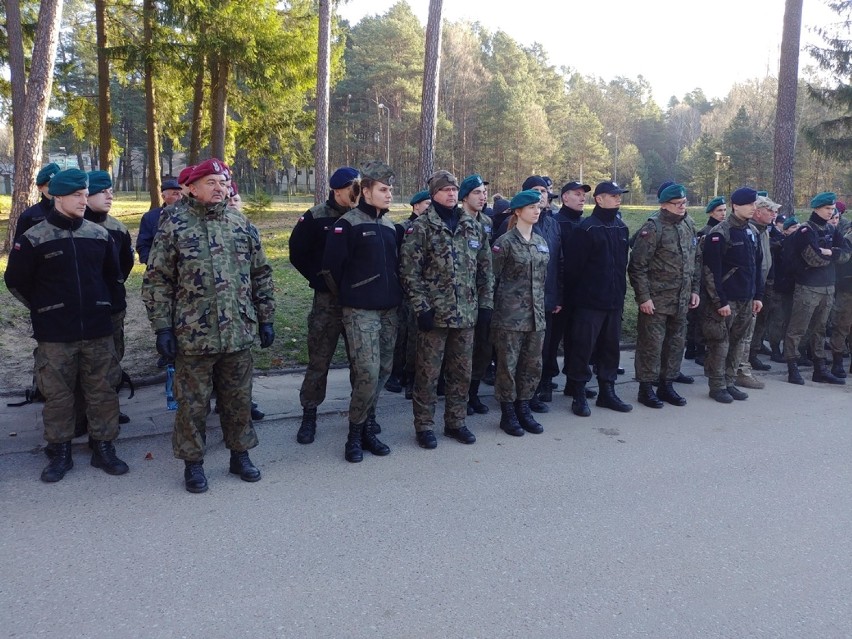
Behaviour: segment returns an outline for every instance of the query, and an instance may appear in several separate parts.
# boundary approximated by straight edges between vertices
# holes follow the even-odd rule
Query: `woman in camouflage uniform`
[[[492,249],[493,270],[495,279],[494,308],[492,323],[492,337],[497,353],[497,367],[495,395],[501,406],[500,428],[510,435],[522,436],[525,431],[537,434],[543,432],[543,427],[533,418],[529,403],[537,387],[542,371],[542,348],[545,330],[544,290],[547,267],[550,257],[546,240],[532,230],[539,217],[540,192],[527,189],[517,194],[510,203],[509,230],[497,239]]]

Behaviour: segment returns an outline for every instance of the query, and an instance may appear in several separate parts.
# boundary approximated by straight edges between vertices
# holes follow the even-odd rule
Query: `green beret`
[[[88,172],[89,190],[89,195],[95,195],[108,189],[112,188],[113,184],[110,175],[107,171],[97,170]]]
[[[460,183],[459,188],[458,199],[462,200],[470,194],[475,189],[483,185],[487,185],[489,183],[484,181],[479,174],[474,174],[467,177]]]
[[[509,209],[513,211],[522,208],[531,204],[539,204],[541,200],[541,194],[539,191],[532,189],[528,189],[519,192],[512,198],[509,205]]]
[[[824,206],[829,205],[833,205],[836,203],[837,197],[835,193],[831,192],[825,192],[817,194],[811,201],[810,204],[811,208],[815,209]]]
[[[68,169],[56,173],[50,180],[48,191],[50,195],[57,196],[65,196],[80,190],[87,188],[88,184],[87,174],[79,169]]]
[[[367,163],[361,170],[361,174],[362,178],[366,178],[383,183],[389,186],[394,185],[395,175],[392,169],[386,163],[376,160]]]
[[[714,198],[707,204],[705,211],[708,215],[717,208],[722,205],[726,203],[725,198],[721,196]]]
[[[799,224],[798,223],[798,221],[796,217],[791,215],[791,216],[786,219],[782,225],[784,230],[788,230],[791,226]]]
[[[410,200],[409,203],[412,206],[424,201],[430,199],[430,195],[428,190],[418,191]]]
[[[42,186],[50,181],[53,176],[61,170],[58,164],[54,163],[49,163],[38,172],[36,179],[36,186]]]
[[[758,191],[757,192],[757,196],[760,197],[768,198],[768,191],[764,190],[760,190]]]
[[[671,184],[661,191],[658,199],[660,203],[665,203],[675,199],[686,198],[686,193],[685,189],[682,185],[676,184]]]

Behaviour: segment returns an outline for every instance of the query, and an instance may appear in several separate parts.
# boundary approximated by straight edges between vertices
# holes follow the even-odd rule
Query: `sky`
[[[701,87],[708,98],[724,98],[733,84],[778,73],[785,0],[713,0],[703,3],[674,0],[601,0],[583,4],[552,0],[525,0],[521,3],[502,0],[447,0],[443,6],[444,20],[479,22],[492,31],[501,29],[522,44],[542,43],[553,66],[567,66],[584,75],[593,75],[608,80],[618,76],[634,78],[641,74],[650,83],[655,101],[664,108],[672,95],[680,98],[697,87]],[[804,0],[803,13],[802,45],[820,42],[809,28],[832,21],[837,16],[819,0]],[[383,15],[397,0],[350,0],[337,6],[339,15],[354,24],[366,15]],[[430,0],[406,0],[425,26]],[[800,54],[800,69],[812,63],[808,55]]]

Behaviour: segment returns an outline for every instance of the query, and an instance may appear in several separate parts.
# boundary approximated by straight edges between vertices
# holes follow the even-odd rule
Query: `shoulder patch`
[[[500,246],[496,245],[492,247],[492,252],[495,253],[500,253],[502,249]]]
[[[13,248],[13,250],[21,250],[21,245],[19,242],[15,242]]]
[[[410,227],[406,229],[405,233],[406,235],[411,234],[414,232],[414,228],[412,227]]]
[[[337,234],[343,234],[344,231],[342,227],[335,227],[334,229],[334,233]]]
[[[640,237],[646,237],[649,233],[650,232],[646,230],[642,230],[640,234]]]
[[[305,218],[304,216],[300,216],[298,219],[298,222],[303,222]]]
[[[809,228],[807,225],[803,225],[800,229],[799,231],[800,233],[804,233],[808,232]]]
[[[720,235],[716,234],[713,234],[711,237],[711,242],[719,242],[721,238],[720,239]]]

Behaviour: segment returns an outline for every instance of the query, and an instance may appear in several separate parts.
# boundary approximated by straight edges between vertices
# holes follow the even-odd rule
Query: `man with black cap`
[[[672,183],[659,193],[660,210],[645,222],[637,234],[629,259],[628,272],[639,309],[635,361],[636,377],[639,382],[638,402],[652,408],[662,408],[665,401],[676,406],[686,406],[686,400],[675,391],[673,384],[680,371],[686,331],[687,311],[699,305],[699,279],[695,271],[695,231],[693,221],[687,214],[687,201],[685,187]],[[656,394],[652,385],[659,383]]]
[[[571,384],[573,397],[572,410],[577,416],[589,416],[591,412],[587,402],[585,385],[591,378],[591,358],[595,354],[600,392],[595,405],[621,412],[630,412],[633,406],[622,401],[614,392],[620,353],[621,321],[626,291],[626,273],[628,258],[628,228],[620,218],[619,209],[623,193],[629,192],[614,182],[602,182],[596,186],[594,193],[595,206],[591,215],[583,220],[571,234],[565,253],[565,300],[572,310],[571,335],[566,375]]]
[[[302,421],[296,437],[298,444],[310,444],[315,440],[317,408],[325,400],[328,372],[341,335],[346,340],[342,319],[342,312],[336,298],[330,291],[322,274],[322,261],[328,235],[332,233],[336,222],[357,204],[360,193],[359,173],[355,168],[343,166],[335,170],[329,181],[330,191],[327,201],[311,208],[300,217],[291,234],[289,241],[289,259],[306,280],[314,292],[312,306],[307,319],[308,332],[307,343],[309,360],[300,392],[300,401],[303,411]]]
[[[49,483],[60,481],[73,466],[71,441],[75,433],[74,389],[79,383],[84,395],[89,433],[92,439],[91,465],[113,475],[126,474],[129,466],[116,456],[113,442],[118,435],[119,401],[110,375],[117,363],[110,314],[113,301],[120,297],[118,286],[121,279],[112,239],[106,229],[84,219],[88,183],[86,174],[76,168],[55,173],[50,182],[49,192],[55,204],[44,221],[31,228],[15,241],[4,279],[10,291],[30,309],[34,335],[38,343],[36,367],[39,388],[45,397],[43,418],[50,461],[40,478]]]
[[[791,315],[784,342],[784,351],[788,367],[788,382],[795,384],[804,384],[797,366],[798,351],[801,340],[809,333],[814,367],[812,381],[833,384],[845,384],[845,379],[836,376],[826,367],[825,338],[826,326],[834,299],[836,275],[835,265],[849,260],[850,246],[829,222],[835,211],[836,195],[830,191],[814,195],[810,203],[813,212],[807,222],[802,225],[791,239],[793,243],[792,251],[795,267],[792,271],[795,282]]]
[[[740,362],[743,345],[753,318],[762,308],[763,283],[760,277],[761,261],[757,235],[749,223],[756,209],[757,192],[753,188],[743,187],[731,194],[732,214],[712,229],[704,239],[702,249],[701,325],[707,351],[704,367],[709,386],[709,396],[722,404],[747,399],[748,395],[735,386],[737,368]]]
[[[481,381],[484,376],[491,361],[493,352],[488,324],[480,323],[475,327],[470,386],[468,392],[467,415],[487,414],[490,410],[481,400],[478,394]],[[487,182],[477,173],[464,178],[459,186],[459,199],[465,212],[480,224],[490,243],[492,235],[492,219],[482,212],[487,204]]]
[[[408,228],[401,250],[401,278],[407,296],[417,316],[418,332],[417,362],[413,395],[414,423],[418,445],[432,450],[438,445],[433,430],[437,396],[437,383],[443,362],[445,366],[445,391],[444,434],[464,444],[473,444],[477,439],[465,425],[467,398],[470,383],[475,325],[490,323],[493,306],[493,276],[489,243],[483,227],[458,205],[458,183],[456,177],[446,170],[438,170],[429,177],[428,184],[432,205]]]
[[[274,342],[274,287],[271,269],[263,252],[258,231],[241,213],[227,204],[230,169],[215,157],[196,166],[186,180],[191,195],[168,209],[150,254],[141,292],[156,338],[157,351],[175,364],[174,392],[178,404],[172,441],[174,456],[185,461],[184,480],[188,492],[201,493],[209,489],[203,466],[206,444],[206,424],[212,390],[216,392],[220,413],[220,422],[226,447],[231,451],[229,471],[248,483],[258,481],[262,475],[250,459],[248,451],[259,443],[251,419],[251,392],[253,367],[251,347],[259,335],[261,348],[267,348]]]
[[[163,181],[161,188],[161,193],[163,205],[150,210],[143,215],[140,221],[136,244],[136,250],[141,264],[147,264],[148,257],[157,231],[160,218],[164,209],[180,200],[182,196],[181,186],[176,179],[171,178]]]
[[[36,184],[41,196],[39,202],[24,210],[19,217],[15,229],[14,239],[16,240],[28,230],[46,218],[52,208],[52,198],[49,193],[49,184],[51,177],[60,171],[60,167],[55,163],[49,163],[43,167],[38,173],[36,177]]]

